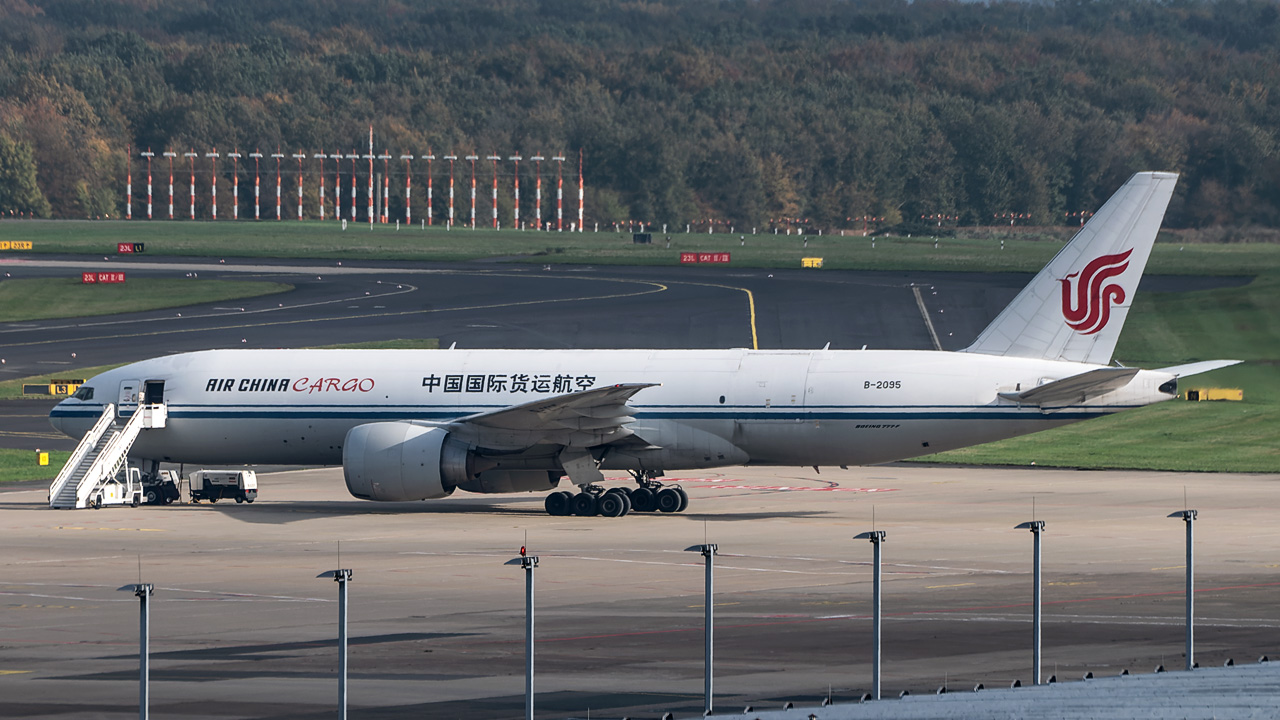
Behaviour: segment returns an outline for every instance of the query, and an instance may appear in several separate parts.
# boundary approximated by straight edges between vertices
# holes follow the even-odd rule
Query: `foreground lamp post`
[[[140,665],[139,708],[139,720],[147,720],[149,713],[149,600],[154,590],[153,584],[147,583],[139,583],[119,587],[118,591],[131,591],[140,599],[139,653]]]
[[[526,572],[526,620],[525,624],[526,644],[525,710],[525,720],[533,720],[534,710],[534,648],[533,644],[534,632],[534,571],[538,566],[538,556],[525,556],[525,550],[522,546],[520,557],[508,561],[503,565],[520,565]]]
[[[871,531],[858,534],[853,539],[868,539],[873,545],[873,651],[872,678],[872,699],[877,700],[881,699],[881,623],[882,619],[881,610],[881,566],[881,547],[886,535],[884,531]]]
[[[1042,612],[1041,535],[1045,527],[1044,521],[1031,521],[1018,524],[1014,529],[1029,529],[1034,535],[1033,568],[1033,666],[1032,679],[1034,685],[1041,685],[1041,666]]]
[[[704,641],[704,713],[710,715],[713,709],[713,594],[714,590],[713,579],[713,559],[717,552],[718,548],[717,544],[702,544],[686,548],[685,552],[699,552],[704,556],[705,560],[704,621],[705,634]]]
[[[1180,518],[1184,520],[1186,527],[1186,618],[1185,643],[1186,669],[1189,671],[1195,668],[1194,657],[1194,638],[1193,629],[1194,607],[1194,565],[1193,544],[1194,534],[1193,527],[1198,514],[1197,510],[1192,509],[1172,513],[1167,517],[1174,518]]]
[[[338,639],[339,661],[338,694],[338,714],[339,720],[346,720],[347,714],[347,658],[348,584],[352,578],[352,569],[339,569],[322,573],[316,578],[332,578],[339,584],[339,632]]]

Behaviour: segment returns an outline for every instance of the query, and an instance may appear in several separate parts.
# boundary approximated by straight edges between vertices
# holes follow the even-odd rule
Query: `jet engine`
[[[408,501],[448,497],[459,484],[470,482],[476,475],[473,455],[466,444],[450,436],[447,430],[437,427],[425,427],[402,422],[360,424],[347,433],[343,448],[343,467],[346,484],[350,493],[357,498],[381,501]]]

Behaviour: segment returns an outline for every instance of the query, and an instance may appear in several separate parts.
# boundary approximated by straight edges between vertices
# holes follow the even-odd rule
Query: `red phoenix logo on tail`
[[[1101,256],[1089,262],[1081,272],[1074,273],[1059,281],[1062,286],[1062,310],[1067,325],[1077,332],[1087,335],[1097,333],[1108,324],[1112,304],[1123,303],[1126,298],[1125,290],[1118,284],[1114,283],[1104,286],[1107,280],[1123,273],[1127,268],[1131,249],[1120,253]],[[1073,298],[1072,279],[1077,277]]]

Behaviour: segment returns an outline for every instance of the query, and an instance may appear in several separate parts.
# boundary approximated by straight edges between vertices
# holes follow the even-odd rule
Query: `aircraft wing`
[[[624,425],[633,421],[634,409],[625,404],[634,394],[657,383],[635,383],[596,388],[552,397],[459,418],[449,424],[463,427],[475,434],[508,437],[514,434],[533,436],[540,442],[549,442],[569,446],[586,446],[619,439],[631,435]]]
[[[1180,377],[1187,377],[1234,365],[1241,363],[1243,361],[1235,360],[1212,360],[1156,369],[1159,372],[1172,374]]]
[[[998,393],[1001,398],[1023,404],[1054,407],[1058,407],[1080,403],[1124,386],[1139,372],[1139,368],[1109,367],[1093,370],[1047,383],[1019,393]]]

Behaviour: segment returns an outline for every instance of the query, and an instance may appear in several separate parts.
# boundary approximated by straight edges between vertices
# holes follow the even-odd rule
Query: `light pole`
[[[216,159],[220,156],[214,147],[214,151],[204,155],[211,160],[211,219],[216,221],[217,217],[216,177]]]
[[[685,552],[699,552],[705,557],[704,621],[704,713],[709,716],[713,709],[713,634],[714,630],[713,617],[713,559],[717,552],[718,548],[717,544],[702,544],[686,548]]]
[[[405,161],[406,169],[405,210],[405,215],[406,225],[411,225],[411,162],[414,158],[414,155],[404,154],[399,157]]]
[[[1194,635],[1193,630],[1194,608],[1194,556],[1193,552],[1194,524],[1198,514],[1197,510],[1191,509],[1172,513],[1167,517],[1184,519],[1186,527],[1186,624],[1185,641],[1186,669],[1189,671],[1195,668],[1194,657]]]
[[[519,173],[519,164],[522,158],[520,155],[514,155],[507,158],[515,163],[514,182],[513,230],[521,230],[520,226],[519,215],[520,195],[519,182],[520,178]]]
[[[881,699],[881,623],[882,619],[881,610],[882,606],[881,601],[882,596],[881,587],[881,546],[885,539],[886,533],[882,531],[871,531],[858,534],[853,539],[868,539],[873,545],[873,652],[872,679],[872,699],[877,700]]]
[[[477,206],[476,185],[475,162],[480,157],[474,153],[464,157],[469,160],[471,165],[470,184],[470,228],[474,230],[476,225]]]
[[[526,641],[525,715],[525,720],[533,720],[534,708],[534,571],[538,566],[538,556],[526,556],[522,547],[522,556],[505,562],[504,565],[520,565],[526,572],[526,621],[525,625]]]
[[[140,157],[147,157],[147,192],[148,196],[147,211],[147,216],[150,221],[152,218],[152,209],[153,205],[152,194],[152,173],[151,160],[155,155],[149,147],[146,152],[140,153]]]
[[[557,231],[563,231],[563,179],[562,172],[563,162],[566,158],[562,155],[558,155],[550,158],[557,162]]]
[[[541,207],[542,194],[541,187],[540,163],[546,158],[540,155],[534,155],[529,159],[535,162],[536,193],[535,196],[535,218],[538,230],[543,230],[542,224]]]
[[[1042,609],[1041,536],[1045,528],[1045,521],[1029,521],[1017,525],[1014,529],[1028,529],[1034,534],[1033,567],[1033,668],[1032,679],[1034,685],[1041,685],[1041,669]]]
[[[131,168],[131,158],[132,150],[131,145],[127,145],[126,154],[127,171],[126,192],[126,220],[132,220],[132,191]]]
[[[338,714],[339,720],[345,720],[347,716],[347,676],[348,656],[347,649],[348,599],[348,584],[352,578],[352,569],[339,569],[322,573],[316,578],[333,578],[339,587],[339,629],[338,640],[339,662],[338,691]]]
[[[192,151],[184,153],[184,157],[190,158],[190,184],[189,188],[190,194],[190,219],[195,220],[195,183],[194,160],[198,154]]]
[[[313,154],[312,158],[320,160],[319,187],[319,220],[322,221],[325,219],[325,190],[324,167],[324,161],[328,156],[323,152]]]
[[[333,203],[334,205],[334,220],[341,221],[341,190],[342,188],[340,175],[341,171],[341,161],[345,155],[339,152],[327,156],[335,161],[335,172],[334,195]]]
[[[177,152],[165,151],[162,156],[168,158],[169,166],[169,181],[168,185],[169,195],[168,211],[170,221],[174,219],[174,200],[173,177],[173,158],[177,157]]]
[[[298,193],[297,218],[300,222],[303,218],[303,160],[308,156],[304,153],[296,153],[291,156],[298,161]]]
[[[352,173],[351,178],[351,189],[350,194],[351,204],[350,219],[353,224],[356,220],[357,207],[356,204],[356,160],[360,156],[353,152],[347,154],[346,158],[351,160]]]
[[[497,162],[502,158],[495,154],[485,157],[492,161],[493,173],[492,206],[492,225],[495,230],[498,228],[498,218],[497,199],[498,191],[497,168]]]
[[[276,209],[278,221],[282,220],[282,206],[281,183],[281,160],[286,156],[280,152],[278,147],[277,153],[270,154],[272,158],[276,159],[277,163]]]
[[[455,220],[454,205],[454,191],[455,187],[454,174],[454,164],[458,157],[454,154],[443,156],[444,159],[449,161],[449,208],[447,224],[447,229],[452,229]]]
[[[242,156],[236,148],[232,153],[228,153],[228,157],[233,158],[233,219],[238,221],[238,159]]]
[[[248,155],[255,160],[255,181],[254,192],[255,212],[254,214],[255,220],[260,220],[260,161],[264,156],[260,151],[256,150]]]
[[[428,154],[423,156],[428,162],[428,170],[427,174],[428,178],[427,195],[427,217],[426,219],[428,227],[433,224],[433,187],[432,168],[435,157],[429,146]]]
[[[140,599],[139,653],[140,663],[139,715],[140,720],[147,720],[149,713],[149,600],[154,590],[153,584],[147,583],[139,583],[120,587],[117,591],[131,591]]]

